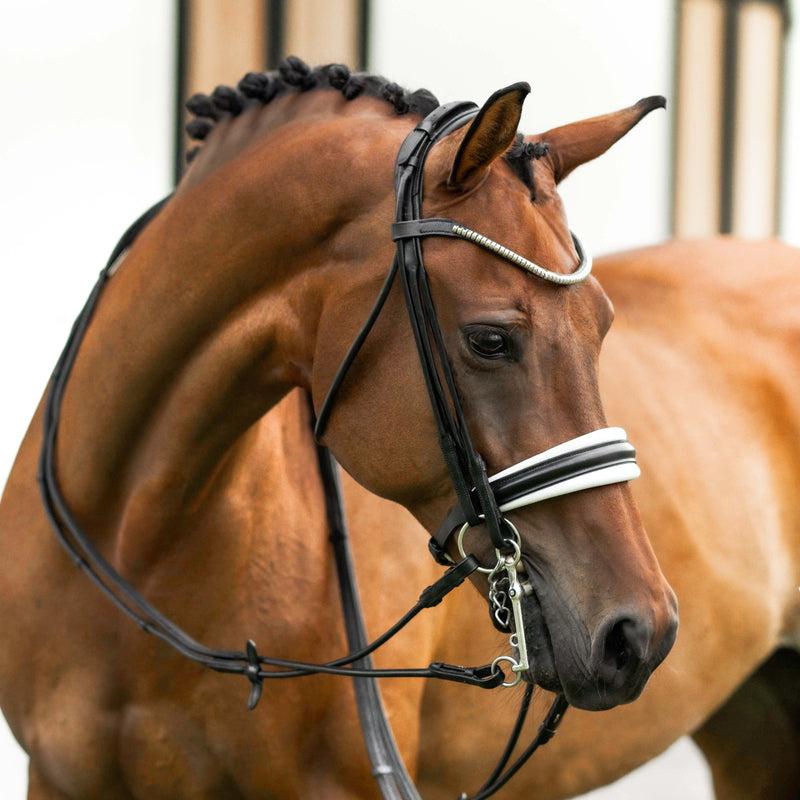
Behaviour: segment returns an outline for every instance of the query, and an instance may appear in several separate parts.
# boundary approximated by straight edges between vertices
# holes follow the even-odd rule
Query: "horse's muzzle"
[[[664,613],[658,618],[651,607],[636,611],[629,608],[611,612],[595,629],[593,636],[587,642],[585,626],[562,614],[553,614],[546,599],[546,588],[541,589],[542,600],[534,588],[525,605],[526,629],[531,666],[524,678],[550,691],[563,693],[571,705],[587,710],[604,710],[633,701],[641,694],[651,675],[671,650],[676,638],[678,625],[677,601],[669,588],[663,604]],[[529,574],[535,574],[530,565],[526,564]]]

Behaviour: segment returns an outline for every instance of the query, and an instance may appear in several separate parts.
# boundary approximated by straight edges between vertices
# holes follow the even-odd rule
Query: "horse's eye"
[[[467,339],[470,347],[474,353],[482,358],[489,359],[495,359],[502,358],[508,355],[510,351],[510,343],[507,335],[504,331],[494,328],[481,327],[470,330],[467,335]]]

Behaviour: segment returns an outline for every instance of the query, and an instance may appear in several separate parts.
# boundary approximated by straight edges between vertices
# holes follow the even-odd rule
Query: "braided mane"
[[[362,73],[353,73],[344,65],[332,64],[311,68],[298,57],[291,56],[282,61],[275,72],[261,73],[252,72],[245,75],[236,87],[218,86],[210,95],[196,94],[187,101],[186,107],[195,116],[186,127],[187,133],[192,140],[202,141],[211,133],[217,121],[227,116],[237,116],[244,111],[257,105],[264,105],[293,91],[304,92],[316,89],[332,89],[340,91],[347,101],[363,95],[383,100],[392,105],[398,115],[413,114],[425,116],[439,105],[437,98],[426,89],[409,92],[397,84],[379,76]],[[196,147],[187,153],[187,161],[191,161],[200,148]]]
[[[341,92],[345,99],[351,100],[362,95],[384,100],[400,115],[412,114],[423,117],[439,106],[439,100],[429,91],[422,88],[411,93],[397,84],[382,77],[365,73],[353,73],[343,64],[330,64],[311,68],[297,56],[289,56],[272,72],[250,72],[241,79],[236,88],[220,85],[209,95],[200,93],[192,96],[185,105],[194,116],[186,126],[187,133],[192,140],[202,141],[209,135],[218,121],[225,117],[237,116],[247,109],[266,104],[293,91],[305,92],[317,89],[333,89]],[[525,144],[520,133],[516,141],[505,156],[513,171],[531,191],[531,197],[535,200],[535,189],[531,161],[547,154],[547,144]],[[197,146],[187,152],[186,158],[189,163],[201,149]]]

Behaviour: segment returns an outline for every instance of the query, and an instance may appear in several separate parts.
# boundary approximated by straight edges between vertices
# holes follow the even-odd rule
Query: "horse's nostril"
[[[599,675],[610,683],[616,684],[624,681],[630,673],[634,672],[646,655],[650,638],[648,626],[629,617],[607,621],[598,635],[595,664]]]
[[[616,636],[611,637],[607,643],[607,649],[613,656],[617,670],[622,670],[630,660],[630,656],[626,641],[621,634],[621,629]]]

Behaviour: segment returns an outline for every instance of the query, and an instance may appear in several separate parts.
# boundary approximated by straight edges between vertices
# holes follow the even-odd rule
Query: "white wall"
[[[171,173],[174,15],[172,0],[2,0],[0,34],[0,187],[0,361],[3,377],[0,398],[0,485],[4,484],[15,453],[72,321],[119,236],[133,219],[170,189]],[[26,761],[0,717],[0,798],[18,800],[25,797]]]
[[[627,106],[646,96],[672,92],[673,0],[607,0],[570,0],[561,3],[550,0],[436,0],[373,0],[370,67],[409,88],[429,87],[442,101],[469,100],[481,103],[496,89],[520,80],[529,81],[533,90],[526,103],[521,130],[532,133]],[[655,111],[600,159],[580,168],[562,184],[562,193],[571,225],[593,254],[659,241],[668,235],[671,112]]]

